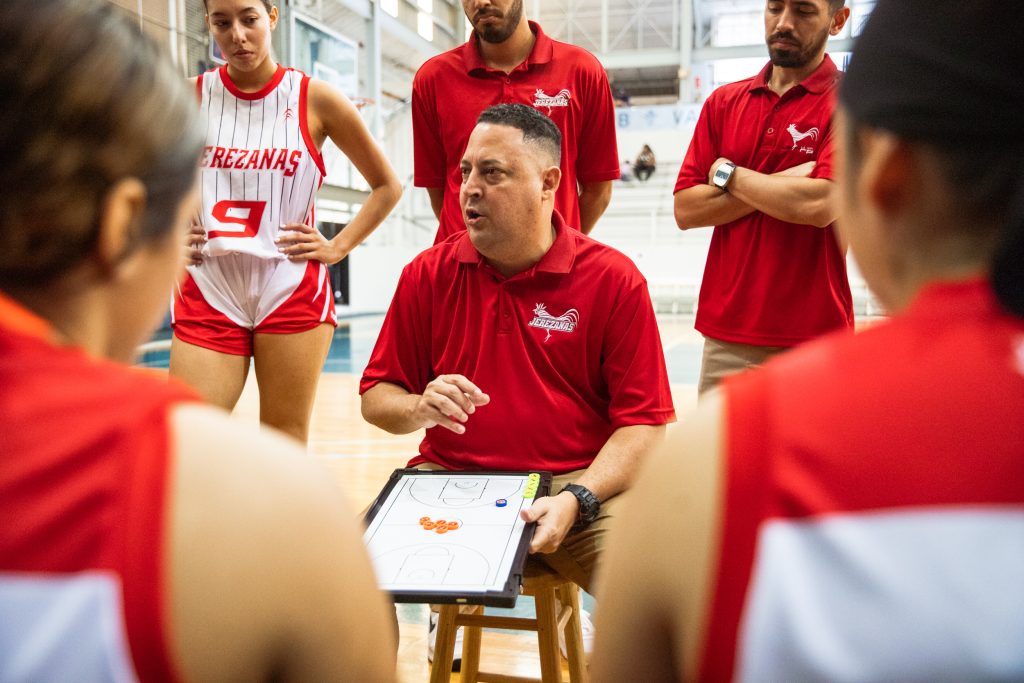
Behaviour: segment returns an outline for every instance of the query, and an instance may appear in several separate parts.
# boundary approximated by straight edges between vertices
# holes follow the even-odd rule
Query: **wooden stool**
[[[439,616],[434,656],[430,679],[431,683],[446,683],[450,680],[457,626],[465,627],[460,681],[467,683],[486,681],[493,683],[537,683],[537,679],[481,672],[479,668],[482,628],[535,631],[537,635],[541,669],[540,683],[562,683],[558,631],[564,629],[569,667],[570,683],[585,683],[588,679],[582,640],[578,586],[571,581],[563,578],[539,563],[527,562],[521,593],[535,597],[536,618],[505,617],[485,614],[483,605],[474,606],[471,613],[462,614],[458,605],[442,605]],[[562,610],[556,614],[559,604]]]

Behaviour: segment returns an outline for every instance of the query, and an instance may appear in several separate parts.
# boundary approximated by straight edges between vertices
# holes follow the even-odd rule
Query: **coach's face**
[[[509,38],[521,22],[523,15],[523,9],[522,0],[462,0],[463,9],[475,32],[483,40],[490,43],[501,43]]]
[[[771,61],[776,66],[787,68],[800,68],[818,59],[823,54],[829,35],[837,35],[846,23],[850,10],[844,7],[833,13],[828,0],[768,0],[765,7],[765,35]]]
[[[477,125],[470,137],[461,165],[462,178],[460,205],[470,238],[478,251],[494,265],[519,264],[524,254],[534,253],[550,233],[554,194],[560,179],[560,169],[554,165],[538,144],[525,141],[521,130],[511,126],[483,123]]]

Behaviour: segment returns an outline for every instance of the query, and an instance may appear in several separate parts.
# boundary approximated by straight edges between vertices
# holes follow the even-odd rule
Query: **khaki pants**
[[[790,347],[766,346],[758,346],[728,342],[705,336],[698,390],[698,394],[702,395],[719,384],[726,377],[760,365],[772,357],[785,351]]]
[[[575,582],[588,592],[592,592],[594,576],[598,566],[599,559],[615,514],[626,492],[602,502],[599,516],[595,521],[579,532],[566,537],[558,550],[549,554],[538,553],[530,556],[529,561],[541,561],[561,576]],[[584,471],[579,470],[554,476],[552,480],[551,495],[557,494],[566,484],[577,481]],[[445,469],[432,463],[423,463],[415,469],[436,471]]]

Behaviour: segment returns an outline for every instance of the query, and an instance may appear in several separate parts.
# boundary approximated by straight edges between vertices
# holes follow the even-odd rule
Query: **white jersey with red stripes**
[[[262,90],[253,93],[241,92],[231,80],[225,67],[200,75],[197,80],[200,107],[207,120],[206,144],[201,164],[201,222],[208,234],[203,256],[215,256],[230,253],[245,253],[270,259],[282,259],[275,242],[280,226],[290,223],[310,223],[316,193],[326,175],[323,160],[308,130],[307,100],[309,77],[299,71],[279,66],[274,76]]]
[[[202,264],[187,269],[203,301],[216,312],[242,328],[256,330],[274,314],[291,318],[316,311],[312,324],[335,321],[333,301],[326,265],[317,262],[287,260],[275,242],[284,224],[301,223],[315,227],[313,212],[316,194],[325,176],[324,161],[308,129],[308,94],[310,78],[301,72],[279,65],[273,77],[259,92],[244,93],[231,81],[226,66],[198,76],[197,93],[207,124],[206,142],[200,170],[201,210],[199,220],[206,232]],[[311,276],[315,280],[309,292],[297,291]],[[180,312],[172,307],[172,321],[177,324]]]

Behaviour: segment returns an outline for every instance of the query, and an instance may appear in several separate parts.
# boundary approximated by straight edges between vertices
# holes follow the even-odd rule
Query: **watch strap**
[[[578,531],[597,519],[600,511],[600,501],[590,490],[581,485],[573,483],[568,483],[560,492],[569,492],[577,498],[579,508],[579,512],[577,520],[572,529],[573,532]]]

